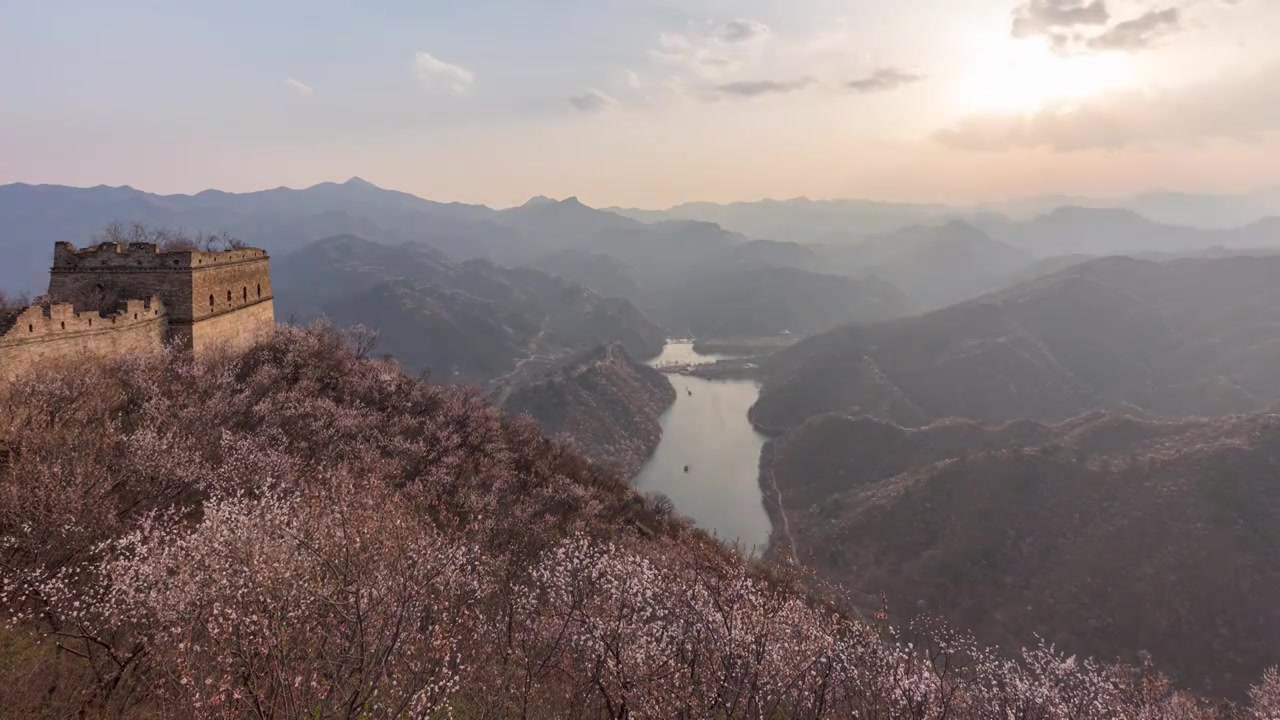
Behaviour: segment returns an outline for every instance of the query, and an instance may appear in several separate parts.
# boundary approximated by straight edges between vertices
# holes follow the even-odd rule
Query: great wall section
[[[221,348],[236,350],[250,345],[275,329],[268,254],[261,249],[243,248],[219,252],[191,250],[164,250],[152,243],[105,243],[81,249],[62,241],[55,245],[47,301],[0,317],[0,380],[12,379],[39,367],[94,356],[155,352],[170,344],[203,355]]]

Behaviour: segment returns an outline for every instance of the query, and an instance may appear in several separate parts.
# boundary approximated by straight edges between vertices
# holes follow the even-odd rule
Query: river
[[[747,419],[748,410],[758,397],[759,387],[753,380],[708,380],[680,375],[667,375],[678,395],[675,403],[660,419],[664,434],[656,452],[632,483],[640,492],[659,492],[671,498],[677,511],[726,542],[739,542],[745,550],[764,550],[772,527],[763,506],[758,479],[758,462],[765,438],[756,432]],[[670,342],[652,365],[710,363],[724,356],[695,354],[690,342]]]

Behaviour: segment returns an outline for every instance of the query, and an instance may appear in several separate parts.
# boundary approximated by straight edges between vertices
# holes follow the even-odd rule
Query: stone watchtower
[[[54,299],[85,297],[143,298],[160,297],[167,315],[166,341],[201,354],[221,345],[232,349],[245,348],[274,330],[274,313],[269,271],[269,257],[264,250],[248,248],[220,252],[164,251],[152,243],[105,243],[80,250],[64,241],[56,244],[48,294]]]

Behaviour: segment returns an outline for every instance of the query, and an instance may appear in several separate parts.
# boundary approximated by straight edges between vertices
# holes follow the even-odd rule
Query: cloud
[[[1259,72],[1152,93],[1125,93],[1103,96],[1069,107],[1049,107],[1028,115],[974,115],[936,133],[935,140],[954,148],[975,151],[1001,151],[1020,148],[1046,148],[1062,152],[1193,143],[1214,140],[1255,142],[1271,134],[1280,134],[1280,64]]]
[[[750,98],[774,94],[783,94],[802,89],[812,84],[812,80],[808,78],[801,78],[796,80],[782,82],[770,80],[750,80],[736,81],[722,84],[716,87],[716,91],[722,95],[744,98]]]
[[[860,93],[872,93],[889,91],[903,86],[925,80],[924,75],[887,67],[878,69],[866,77],[847,82],[846,87]]]
[[[795,94],[817,95],[822,90],[834,96],[841,91],[866,93],[885,91],[922,79],[919,75],[887,66],[849,82],[846,69],[864,64],[863,49],[846,31],[827,28],[815,36],[790,36],[778,34],[762,22],[741,19],[703,27],[702,31],[667,32],[660,34],[650,54],[654,66],[645,69],[642,83],[630,74],[624,75],[625,89],[619,84],[619,92],[643,95],[646,103],[698,101],[707,102]]]
[[[1082,26],[1101,26],[1109,23],[1110,17],[1105,0],[1028,0],[1015,10],[1012,28],[1013,37],[1022,38],[1042,35],[1049,36],[1069,33]]]
[[[1178,8],[1172,7],[1161,10],[1151,10],[1136,18],[1119,23],[1099,35],[1089,39],[1088,44],[1090,48],[1101,50],[1135,51],[1147,48],[1157,39],[1180,29],[1182,16]]]
[[[617,105],[618,101],[612,97],[596,89],[591,89],[581,95],[569,98],[569,103],[576,109],[585,113],[595,113]]]
[[[706,79],[722,75],[737,66],[741,61],[741,52],[713,37],[693,37],[679,33],[662,33],[659,37],[657,46],[650,54],[660,62],[671,67],[675,72],[687,74]]]
[[[458,94],[465,93],[473,83],[475,78],[472,72],[462,67],[441,60],[426,51],[419,51],[415,54],[414,63],[414,69],[420,80],[427,86],[443,85]]]
[[[313,87],[292,77],[286,77],[285,83],[289,90],[295,94],[301,96],[307,96],[312,95],[314,91]]]
[[[752,20],[739,19],[727,23],[717,31],[717,37],[725,43],[736,43],[747,42],[771,36],[771,29],[763,23]]]

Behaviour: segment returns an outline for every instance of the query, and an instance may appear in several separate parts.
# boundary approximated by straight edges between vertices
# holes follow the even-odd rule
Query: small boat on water
[[[688,396],[692,396],[692,390],[687,388],[687,390]]]
[[[687,473],[688,473],[690,468],[688,467],[690,466],[686,465],[684,467],[684,472]]]

